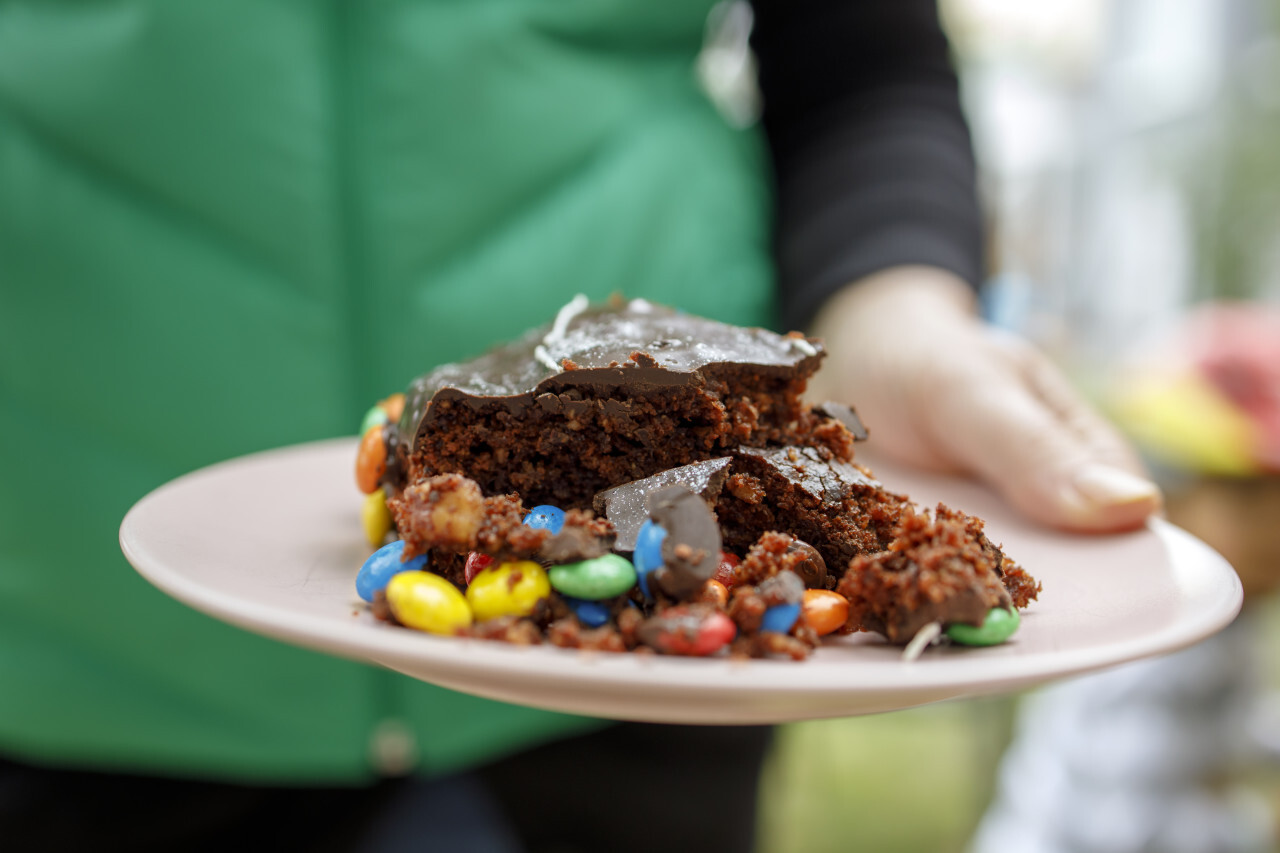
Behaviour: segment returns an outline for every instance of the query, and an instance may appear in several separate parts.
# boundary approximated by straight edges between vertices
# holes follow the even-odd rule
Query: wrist
[[[957,275],[941,268],[925,266],[900,266],[886,269],[850,283],[830,297],[816,315],[812,327],[812,333],[833,343],[861,325],[883,329],[894,324],[913,324],[934,320],[971,322],[977,318],[977,300],[973,288]]]

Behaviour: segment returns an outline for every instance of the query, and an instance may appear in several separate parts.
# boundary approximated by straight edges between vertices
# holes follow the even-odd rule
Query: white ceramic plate
[[[162,590],[199,610],[244,628],[308,648],[377,663],[444,687],[499,700],[595,716],[678,723],[761,723],[874,713],[952,698],[1011,690],[1179,649],[1218,631],[1232,620],[1243,602],[1240,581],[1221,557],[1189,534],[1161,521],[1133,534],[1101,537],[1074,536],[1047,531],[1024,522],[989,491],[969,481],[930,476],[880,463],[874,466],[880,481],[924,504],[940,501],[987,519],[989,535],[1043,583],[1042,597],[1025,612],[1021,629],[1009,643],[991,648],[934,648],[912,663],[901,662],[899,650],[868,634],[832,640],[807,661],[690,659],[650,655],[610,654],[437,637],[377,622],[354,593],[354,575],[368,553],[358,516],[362,497],[353,487],[354,440],[337,440],[290,447],[228,461],[185,476],[145,496],[125,517],[119,536],[125,555],[141,574]]]

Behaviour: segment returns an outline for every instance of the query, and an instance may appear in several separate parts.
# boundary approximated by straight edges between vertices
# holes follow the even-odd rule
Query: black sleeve
[[[764,127],[771,151],[776,180],[776,255],[779,279],[780,319],[785,328],[803,328],[826,299],[846,284],[862,276],[894,265],[921,264],[946,268],[976,286],[983,274],[983,236],[971,142],[961,108],[957,78],[933,0],[754,0],[755,25],[751,41],[758,60]]]

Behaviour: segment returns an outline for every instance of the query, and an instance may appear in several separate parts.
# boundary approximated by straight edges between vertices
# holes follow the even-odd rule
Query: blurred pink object
[[[1266,468],[1280,471],[1280,307],[1244,302],[1240,303],[1214,303],[1197,310],[1188,319],[1186,327],[1187,355],[1218,391],[1228,398],[1255,422],[1259,431],[1259,445],[1256,449],[1257,461]]]

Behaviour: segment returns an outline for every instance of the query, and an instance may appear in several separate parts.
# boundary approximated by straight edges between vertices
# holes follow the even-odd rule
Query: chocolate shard
[[[814,406],[812,410],[817,414],[836,420],[843,424],[853,436],[856,441],[864,441],[868,439],[869,432],[854,408],[845,404],[834,401],[827,401]]]
[[[720,530],[714,513],[700,497],[682,485],[670,485],[652,494],[646,500],[652,520],[668,533],[661,545],[663,565],[652,572],[651,579],[666,594],[679,600],[686,600],[696,594],[713,575],[718,565],[721,546]]]
[[[716,501],[728,475],[731,462],[731,457],[721,457],[666,470],[650,477],[632,481],[597,493],[592,504],[597,514],[605,516],[614,527],[617,537],[614,548],[621,551],[634,550],[639,529],[650,516],[647,501],[649,496],[664,488],[675,485],[682,486],[700,497],[710,506]]]

